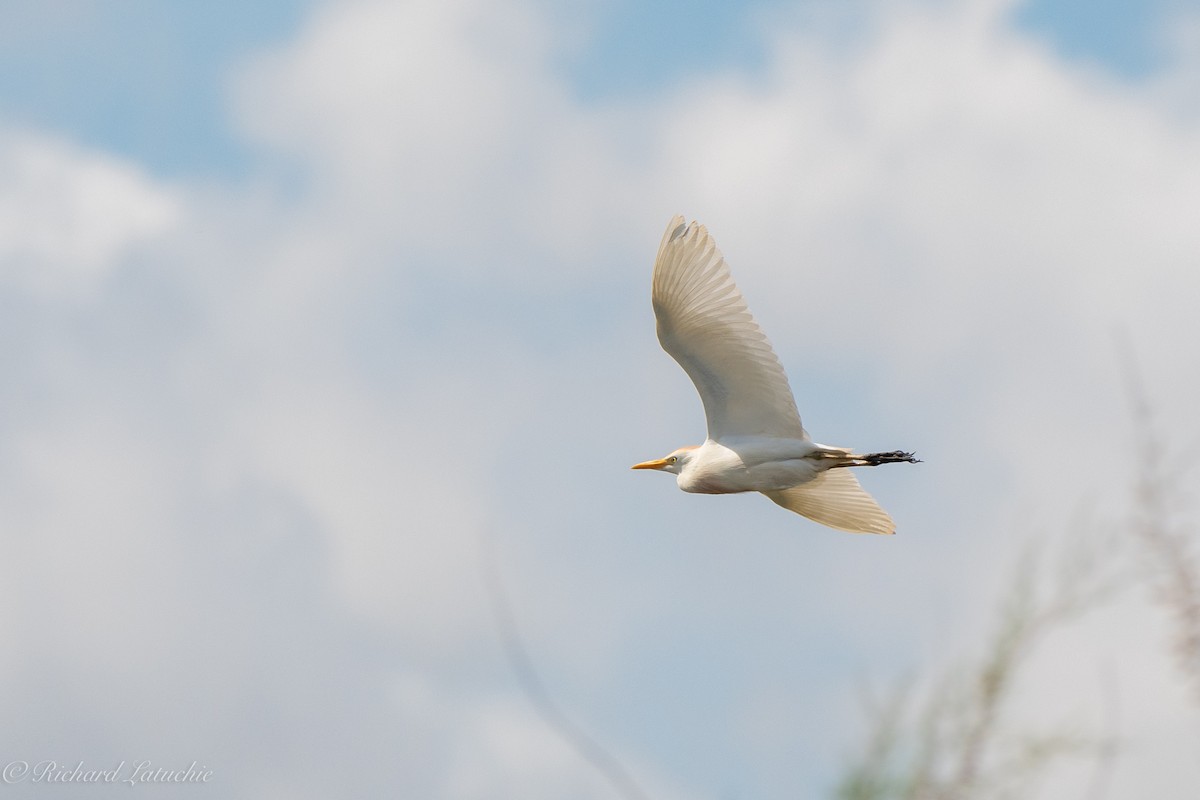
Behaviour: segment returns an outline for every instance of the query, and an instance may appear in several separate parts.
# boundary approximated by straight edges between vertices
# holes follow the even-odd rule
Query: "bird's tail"
[[[845,531],[859,533],[894,534],[895,528],[893,520],[861,486],[853,472],[847,469],[830,469],[819,473],[815,479],[785,490],[762,492],[770,499],[781,506],[822,524]]]

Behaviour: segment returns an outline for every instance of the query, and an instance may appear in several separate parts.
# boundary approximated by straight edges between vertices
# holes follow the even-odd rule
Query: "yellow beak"
[[[667,458],[662,458],[634,464],[630,469],[661,469],[669,463]]]

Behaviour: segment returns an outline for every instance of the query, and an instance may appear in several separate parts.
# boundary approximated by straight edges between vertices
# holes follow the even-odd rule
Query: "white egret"
[[[704,226],[677,215],[669,223],[654,264],[652,296],[660,344],[690,376],[703,402],[709,434],[704,444],[679,448],[665,457],[637,464],[632,469],[652,469],[676,474],[679,487],[686,492],[720,494],[759,491],[779,505],[825,525],[850,532],[892,534],[896,528],[891,518],[861,486],[849,467],[919,461],[910,453],[899,451],[864,454],[813,442],[802,425],[786,375],[772,347],[753,318],[720,251]]]

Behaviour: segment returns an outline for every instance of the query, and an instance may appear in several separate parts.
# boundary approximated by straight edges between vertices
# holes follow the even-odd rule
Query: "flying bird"
[[[665,457],[633,465],[633,469],[652,469],[674,474],[682,491],[717,494],[759,491],[781,506],[827,526],[850,532],[893,534],[894,521],[861,486],[849,467],[920,461],[911,453],[899,451],[857,454],[850,449],[815,443],[803,427],[786,374],[775,352],[751,314],[722,255],[705,227],[676,215],[667,226],[654,266],[652,296],[659,342],[692,379],[703,403],[709,435],[702,445],[681,447]]]

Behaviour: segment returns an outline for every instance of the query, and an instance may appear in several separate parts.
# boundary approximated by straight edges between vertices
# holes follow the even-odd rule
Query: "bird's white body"
[[[634,469],[654,469],[676,474],[679,487],[686,492],[718,494],[760,491],[779,505],[829,526],[853,532],[893,533],[893,521],[861,487],[847,467],[916,460],[909,453],[894,452],[858,455],[847,449],[813,443],[801,423],[787,377],[767,338],[752,317],[719,250],[704,226],[675,217],[669,224],[655,261],[652,296],[660,343],[692,379],[704,405],[710,433],[703,445],[681,448],[663,458],[637,464]]]
[[[759,437],[731,437],[723,442],[708,440],[695,449],[685,450],[677,476],[678,486],[685,492],[715,494],[783,490],[812,480],[821,471],[829,466],[829,462],[819,456],[824,449],[808,440]]]

